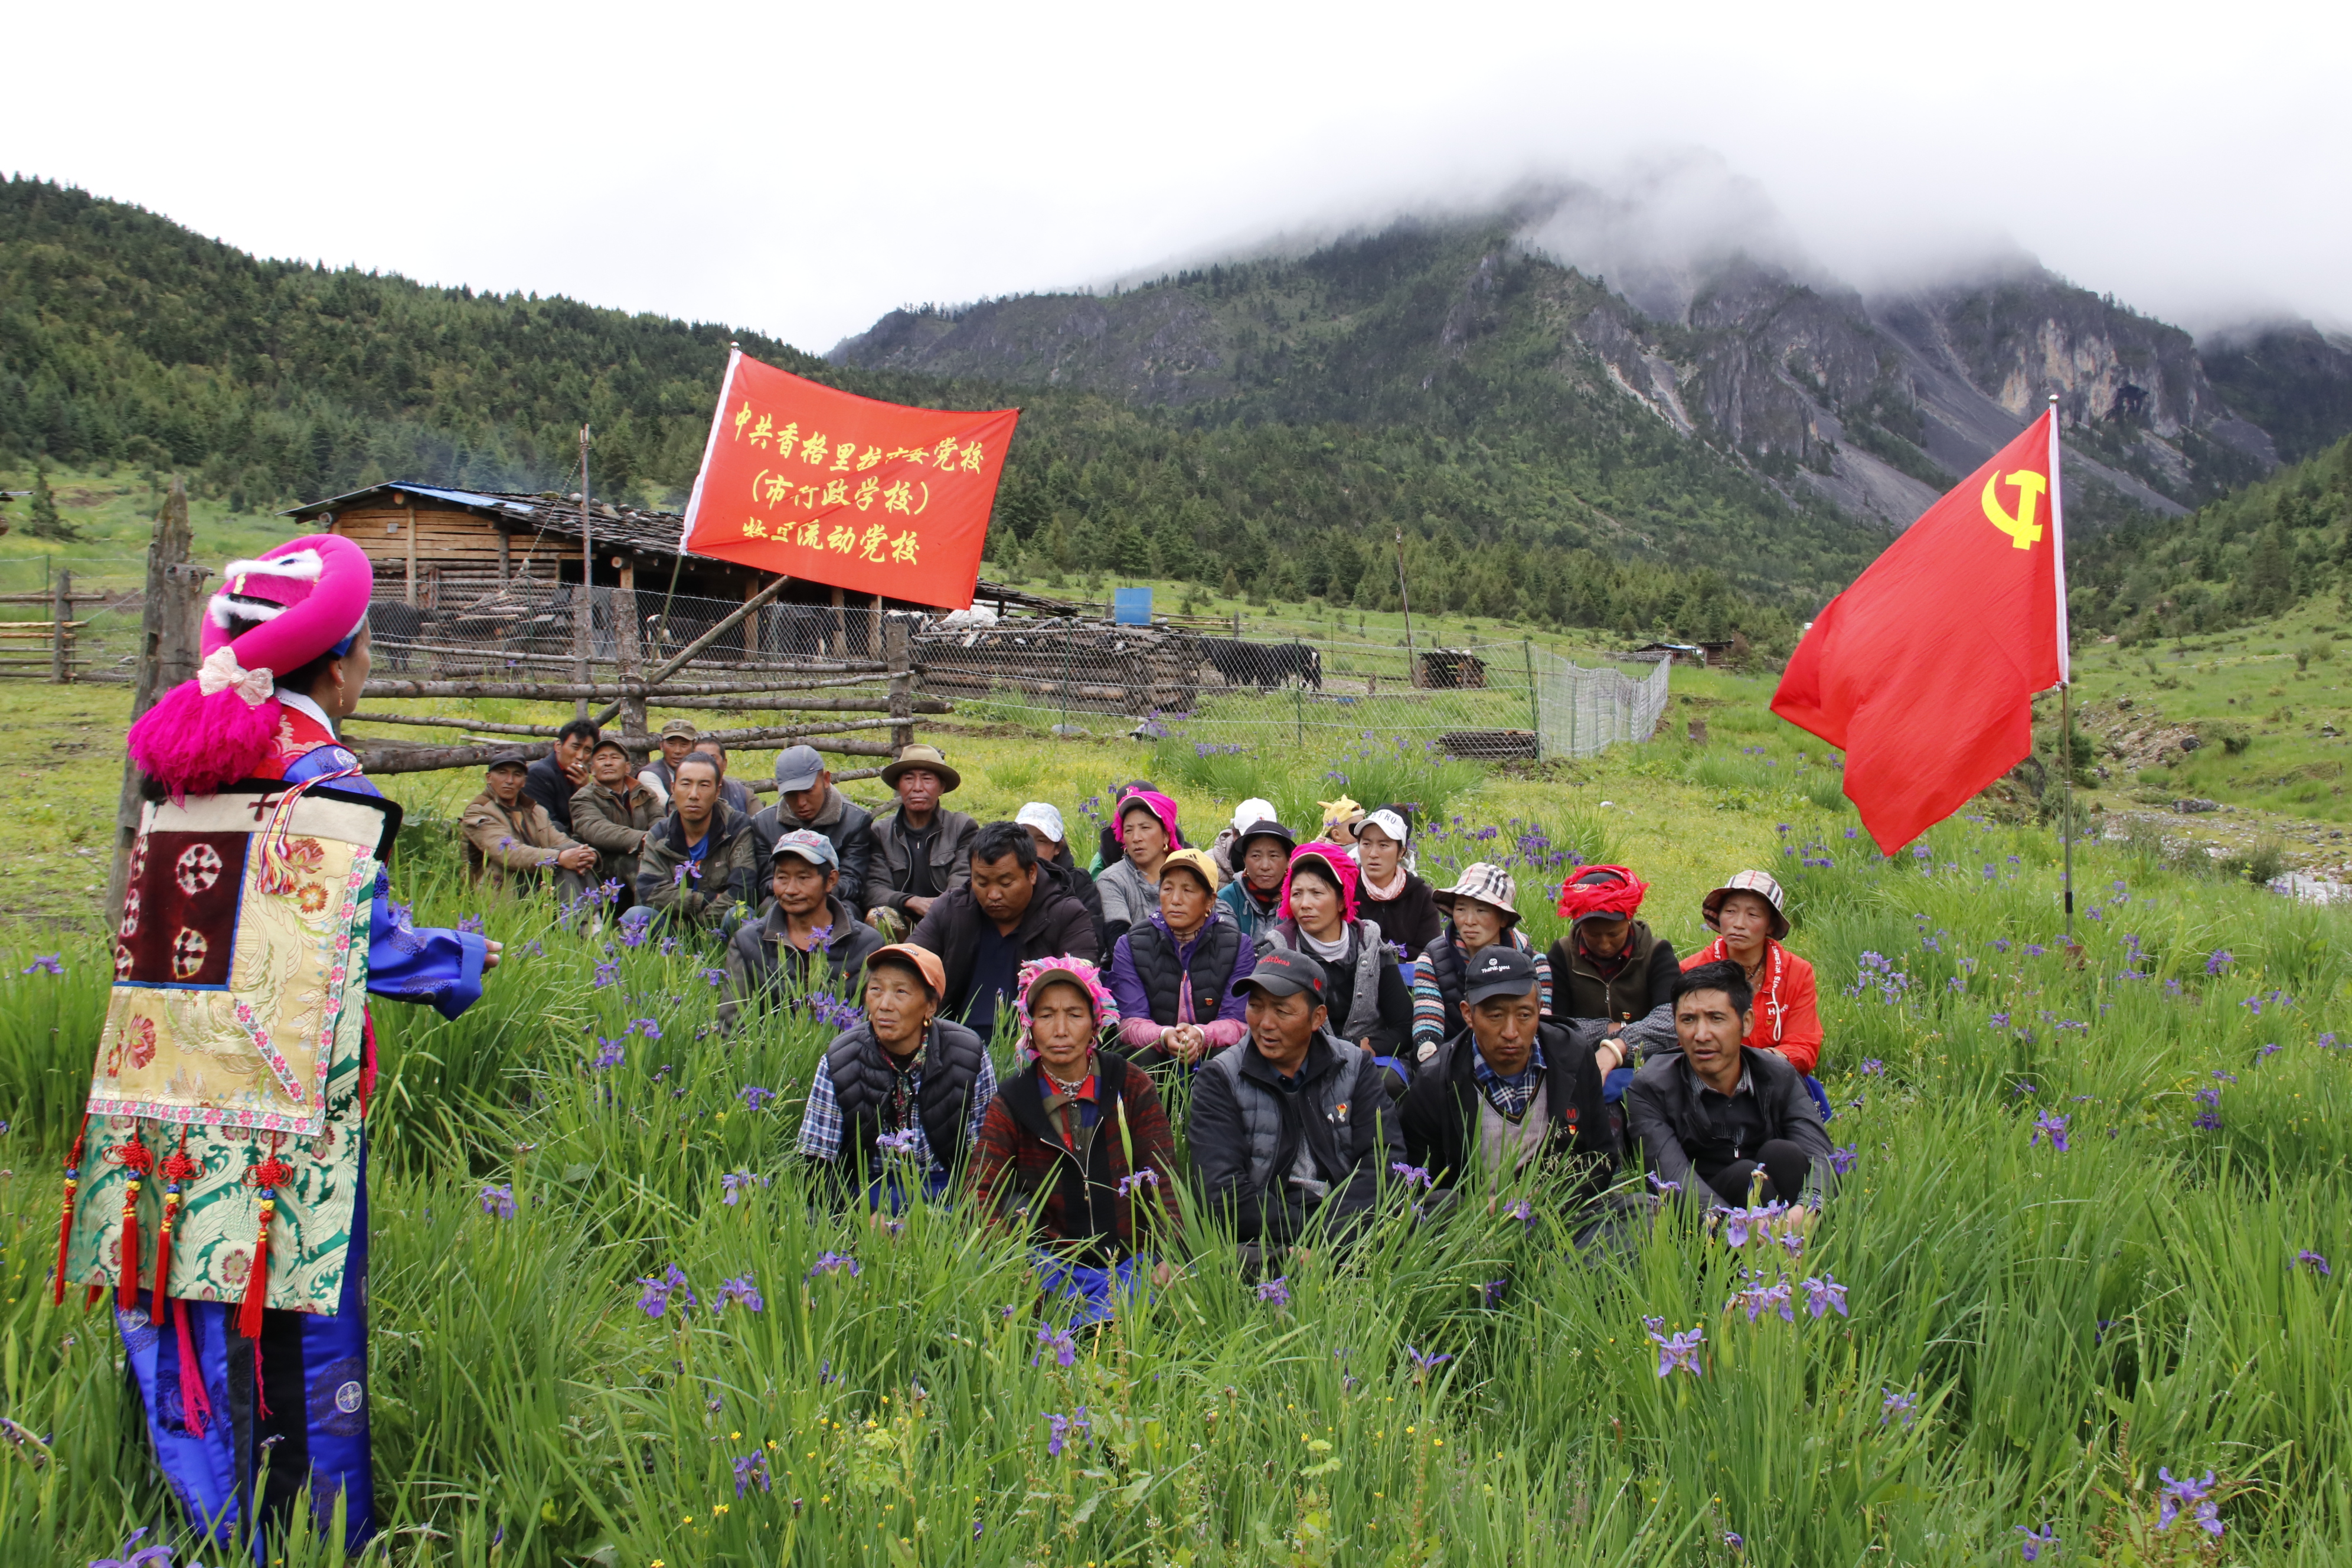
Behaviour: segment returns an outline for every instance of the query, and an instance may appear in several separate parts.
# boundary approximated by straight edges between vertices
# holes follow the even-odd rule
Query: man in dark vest
[[[1342,1239],[1370,1217],[1389,1167],[1402,1162],[1403,1144],[1381,1068],[1370,1053],[1330,1034],[1325,970],[1309,953],[1278,948],[1260,959],[1246,981],[1248,1038],[1212,1058],[1194,1078],[1188,1140],[1202,1202],[1234,1223],[1245,1270],[1284,1271],[1285,1260],[1312,1224],[1321,1223],[1333,1239]]]
[[[866,1020],[835,1039],[814,1074],[798,1139],[798,1151],[823,1174],[839,1205],[862,1195],[867,1206],[897,1212],[915,1195],[936,1198],[950,1190],[998,1085],[982,1039],[962,1026],[938,1016],[947,982],[939,957],[925,948],[904,943],[882,947],[866,960]]]
[[[1672,945],[1634,917],[1649,888],[1629,869],[1619,866],[1594,866],[1584,868],[1563,888],[1558,913],[1571,922],[1570,931],[1552,944],[1548,954],[1552,982],[1554,1019],[1602,1019],[1604,1038],[1618,1049],[1621,1066],[1633,1068],[1650,1052],[1673,1048],[1675,1035],[1670,999],[1681,970]]]
[[[1602,1075],[1593,1047],[1543,1019],[1541,980],[1531,954],[1496,943],[1475,953],[1464,974],[1464,1006],[1470,1026],[1444,1043],[1419,1068],[1400,1109],[1407,1163],[1428,1170],[1436,1186],[1449,1187],[1467,1179],[1474,1165],[1502,1184],[1530,1162],[1546,1167],[1545,1191],[1574,1208],[1591,1203],[1608,1186],[1616,1163],[1616,1143],[1602,1099]]]

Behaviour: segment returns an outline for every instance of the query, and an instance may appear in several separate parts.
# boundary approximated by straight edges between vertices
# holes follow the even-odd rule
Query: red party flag
[[[730,359],[704,458],[687,512],[681,547],[688,551],[822,584],[953,610],[971,605],[996,489],[1019,409],[965,412],[912,408],[857,396],[764,364],[736,350]]]
[[[1822,612],[1798,644],[1770,706],[1779,715],[1845,752],[1844,789],[1883,851],[1891,854],[2012,768],[2031,752],[2031,697],[2069,678],[2057,412],[2053,407],[1935,505]]]

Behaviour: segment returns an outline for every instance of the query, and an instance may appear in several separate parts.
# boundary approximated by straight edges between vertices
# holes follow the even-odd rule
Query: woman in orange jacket
[[[1815,1072],[1823,1039],[1813,967],[1781,945],[1790,929],[1783,890],[1774,878],[1759,870],[1742,870],[1705,896],[1703,920],[1719,936],[1682,961],[1683,970],[1727,960],[1742,966],[1754,994],[1753,1023],[1743,1043],[1749,1047],[1777,1052],[1808,1078]]]

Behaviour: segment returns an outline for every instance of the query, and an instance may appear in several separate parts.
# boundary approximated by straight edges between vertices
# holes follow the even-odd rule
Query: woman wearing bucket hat
[[[1774,1051],[1808,1077],[1815,1071],[1824,1034],[1818,1012],[1816,982],[1813,966],[1781,945],[1790,929],[1783,889],[1773,877],[1758,869],[1739,871],[1706,895],[1701,907],[1705,924],[1720,934],[1681,963],[1682,970],[1727,960],[1742,966],[1754,994],[1753,1025],[1743,1043],[1751,1048]]]
[[[1230,879],[1219,894],[1220,901],[1253,945],[1260,943],[1280,917],[1280,908],[1290,858],[1298,847],[1296,837],[1269,813],[1250,824],[1234,837],[1223,857]]]
[[[969,1189],[977,1207],[992,1221],[1024,1231],[1038,1245],[1037,1267],[1045,1296],[1077,1301],[1073,1327],[1107,1321],[1140,1286],[1139,1268],[1149,1268],[1154,1283],[1165,1284],[1171,1272],[1160,1255],[1181,1240],[1174,1193],[1178,1171],[1171,1128],[1150,1073],[1097,1047],[1103,1028],[1118,1021],[1118,1010],[1095,965],[1081,958],[1057,956],[1024,964],[1017,1002],[1025,1066],[1002,1085],[986,1109],[974,1146]]]
[[[1498,942],[1531,956],[1540,983],[1542,1015],[1549,1021],[1551,1008],[1551,973],[1549,960],[1520,930],[1515,880],[1496,864],[1477,861],[1463,868],[1454,887],[1433,895],[1452,911],[1449,926],[1426,950],[1415,972],[1412,1037],[1415,1060],[1426,1060],[1442,1042],[1469,1026],[1463,1009],[1464,976],[1470,960]]]
[[[352,540],[320,533],[226,565],[203,626],[204,668],[131,726],[131,758],[161,795],[143,807],[113,952],[115,976],[86,1120],[72,1150],[56,1286],[112,1287],[128,1374],[145,1413],[152,1449],[196,1531],[222,1543],[280,1531],[299,1496],[330,1517],[339,1494],[345,1508],[345,1550],[357,1556],[373,1534],[367,1310],[370,1224],[366,1116],[376,1072],[369,994],[426,1004],[453,1019],[478,999],[500,947],[476,932],[414,928],[392,901],[386,870],[401,815],[365,777],[337,729],[358,708],[370,668],[371,563]]]

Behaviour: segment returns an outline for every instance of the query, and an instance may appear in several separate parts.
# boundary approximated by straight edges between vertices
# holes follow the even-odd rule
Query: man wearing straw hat
[[[961,786],[961,774],[934,746],[910,743],[881,773],[882,781],[898,795],[898,808],[873,821],[874,860],[863,900],[869,907],[866,919],[887,937],[897,941],[929,912],[935,900],[969,881],[969,848],[979,826],[971,816],[942,807],[941,797]]]

